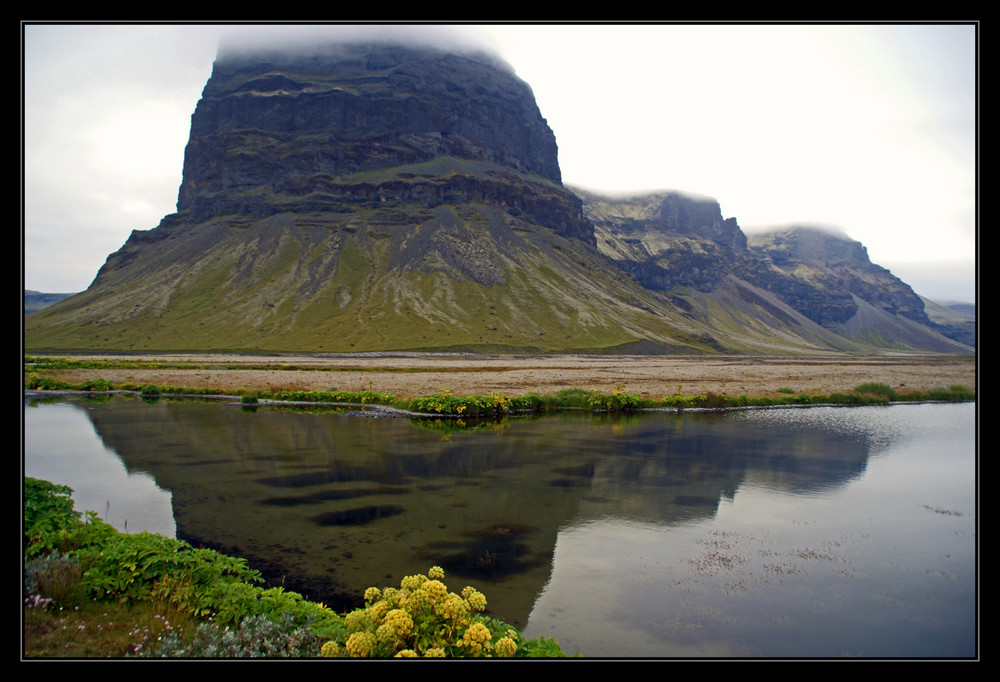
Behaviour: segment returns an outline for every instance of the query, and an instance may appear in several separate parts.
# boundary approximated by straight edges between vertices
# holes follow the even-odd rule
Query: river
[[[976,408],[973,403],[755,410],[713,413],[606,415],[566,412],[468,424],[261,408],[254,410],[207,401],[116,399],[24,401],[24,474],[71,486],[78,504],[128,532],[152,531],[245,557],[272,582],[343,609],[353,607],[366,586],[398,585],[400,578],[440,564],[452,591],[472,584],[488,596],[490,614],[520,627],[528,637],[555,637],[566,652],[599,658],[965,658],[977,655],[977,481]]]

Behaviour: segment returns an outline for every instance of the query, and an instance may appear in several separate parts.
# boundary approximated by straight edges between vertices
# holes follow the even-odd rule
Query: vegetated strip
[[[215,370],[349,372],[398,373],[458,373],[499,372],[529,370],[572,370],[580,368],[571,366],[472,366],[464,367],[442,366],[407,367],[342,366],[279,364],[268,363],[254,364],[235,362],[222,362],[202,363],[186,360],[169,361],[157,360],[86,360],[55,358],[45,356],[25,357],[25,366],[35,369],[148,369]]]
[[[245,406],[267,405],[272,406],[308,405],[354,406],[400,416],[430,417],[491,417],[510,413],[570,409],[588,409],[595,412],[616,412],[756,409],[768,407],[796,407],[838,405],[886,405],[893,403],[975,401],[975,391],[961,385],[899,393],[886,384],[867,382],[846,393],[785,395],[749,397],[745,395],[732,396],[710,392],[695,396],[672,395],[653,400],[625,392],[620,385],[610,394],[580,389],[566,389],[547,395],[508,396],[498,391],[489,395],[454,396],[448,391],[430,397],[407,399],[372,391],[350,392],[337,391],[265,390],[240,390],[237,395],[221,395],[211,390],[200,391],[186,387],[122,384],[117,387],[105,379],[92,380],[76,385],[54,379],[32,375],[25,380],[25,397],[42,398],[64,392],[91,394],[130,393],[149,398],[172,397],[229,399]]]

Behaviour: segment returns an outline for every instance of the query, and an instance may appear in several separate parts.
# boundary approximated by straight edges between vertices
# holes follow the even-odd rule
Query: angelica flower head
[[[412,591],[419,589],[422,584],[427,581],[427,577],[419,573],[418,575],[406,576],[401,580],[401,588],[405,590]]]
[[[432,601],[439,601],[445,598],[447,594],[447,587],[440,580],[428,580],[421,585],[421,589],[429,595]]]
[[[367,632],[358,632],[352,634],[348,639],[346,646],[348,653],[351,657],[369,657],[374,651],[377,644],[377,640],[374,634]]]
[[[475,656],[479,656],[484,649],[488,648],[491,635],[486,627],[481,623],[474,623],[465,632],[462,639],[461,645],[465,647]]]
[[[472,610],[479,612],[486,610],[487,601],[485,595],[473,589],[467,596],[466,598]]]
[[[507,637],[502,637],[493,645],[494,653],[499,657],[513,657],[516,652],[517,646],[511,638]]]

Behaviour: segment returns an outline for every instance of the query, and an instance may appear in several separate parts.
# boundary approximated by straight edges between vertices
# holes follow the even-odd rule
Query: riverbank
[[[898,392],[925,391],[955,385],[976,388],[977,364],[975,356],[909,355],[866,357],[828,356],[821,357],[536,355],[528,356],[480,355],[450,353],[343,354],[339,355],[289,355],[119,354],[39,355],[59,362],[47,362],[38,374],[72,384],[101,379],[116,384],[185,386],[234,393],[242,390],[375,392],[413,398],[449,393],[457,396],[499,393],[512,397],[554,393],[570,388],[609,393],[618,388],[646,399],[714,394],[761,396],[849,392],[861,383],[880,382]]]

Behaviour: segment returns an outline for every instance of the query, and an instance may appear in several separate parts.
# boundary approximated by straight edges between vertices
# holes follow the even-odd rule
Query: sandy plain
[[[897,355],[862,357],[833,356],[815,357],[727,356],[513,355],[478,355],[455,353],[366,353],[338,355],[204,355],[190,354],[126,355],[78,355],[70,357],[161,363],[157,368],[114,368],[60,370],[45,373],[73,384],[98,377],[112,381],[233,390],[239,389],[370,390],[406,397],[430,396],[448,390],[455,395],[489,394],[497,390],[511,396],[533,393],[548,394],[567,388],[580,388],[608,393],[620,386],[628,392],[653,398],[676,394],[696,395],[708,392],[754,396],[776,394],[780,388],[813,394],[847,391],[864,382],[883,382],[898,390],[922,390],[959,384],[975,389],[978,364],[975,356]]]

